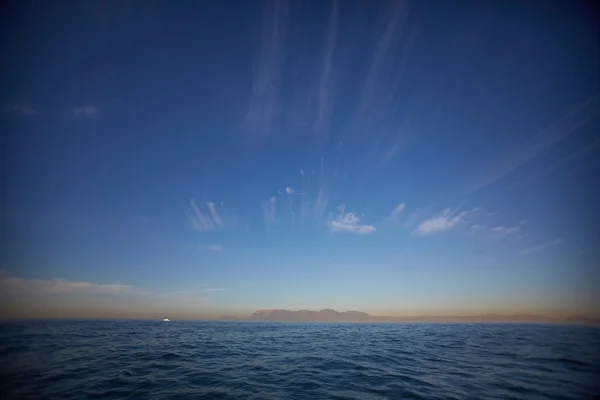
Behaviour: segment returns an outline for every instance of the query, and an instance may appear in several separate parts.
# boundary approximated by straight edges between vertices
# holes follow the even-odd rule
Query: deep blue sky
[[[14,2],[7,4],[1,16],[3,66],[1,130],[2,144],[2,289],[12,309],[79,306],[83,308],[196,313],[247,313],[259,308],[315,308],[358,309],[378,314],[505,312],[591,312],[599,308],[597,181],[591,172],[598,168],[600,109],[597,17],[590,2],[427,2],[368,1],[218,2],[90,1]]]

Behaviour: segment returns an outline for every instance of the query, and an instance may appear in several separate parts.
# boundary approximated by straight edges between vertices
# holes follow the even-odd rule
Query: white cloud
[[[520,253],[521,254],[525,255],[534,253],[557,245],[563,242],[564,240],[560,238],[558,238],[532,247],[526,248],[521,250]]]
[[[193,199],[190,199],[190,208],[188,212],[188,219],[195,230],[203,231],[226,228],[221,217],[217,211],[213,202],[207,202],[206,205],[208,207],[210,215],[202,212]]]
[[[69,112],[70,115],[76,118],[83,119],[93,119],[99,117],[100,111],[96,106],[90,105],[83,105],[81,106],[73,107]]]
[[[285,190],[288,195],[291,195],[295,193],[295,191],[291,186],[287,186]]]
[[[457,215],[453,217],[450,214],[450,209],[445,209],[440,215],[436,217],[430,218],[421,222],[417,227],[414,232],[416,235],[423,236],[437,234],[450,230],[456,226],[466,214],[464,211]]]
[[[341,205],[339,208],[340,213],[335,219],[331,219],[327,221],[327,225],[329,229],[333,232],[342,232],[360,234],[367,234],[371,233],[375,231],[375,227],[371,225],[358,225],[359,219],[354,212],[350,212],[345,215],[345,205]]]

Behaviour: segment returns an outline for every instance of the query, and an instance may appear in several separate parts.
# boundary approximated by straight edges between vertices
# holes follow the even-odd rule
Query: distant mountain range
[[[281,309],[273,309],[271,310],[259,310],[253,313],[249,319],[256,321],[306,321],[341,322],[365,322],[372,321],[373,317],[364,312],[352,311],[339,312],[332,309],[323,309],[319,311],[305,310],[294,311]]]
[[[331,309],[323,309],[318,311],[310,310],[303,310],[270,309],[266,310],[258,310],[246,319],[229,316],[223,316],[220,320],[239,321],[270,321],[293,322],[486,322],[525,323],[529,322],[538,323],[577,323],[600,324],[600,319],[589,318],[581,316],[577,316],[565,318],[556,318],[544,316],[520,314],[518,315],[510,315],[490,314],[470,316],[417,316],[395,317],[373,316],[361,311],[347,311],[341,312]]]

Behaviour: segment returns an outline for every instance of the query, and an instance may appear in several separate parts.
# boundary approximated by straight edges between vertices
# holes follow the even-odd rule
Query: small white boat
[[[163,318],[163,321],[166,322],[170,322],[170,319],[166,318]]]

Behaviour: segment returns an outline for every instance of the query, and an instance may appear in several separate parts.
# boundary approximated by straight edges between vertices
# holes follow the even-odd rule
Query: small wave
[[[576,399],[600,392],[594,378],[600,367],[596,347],[600,342],[600,330],[555,326],[396,324],[275,324],[197,323],[164,325],[140,321],[121,323],[112,321],[61,323],[21,324],[18,328],[4,327],[0,344],[0,391],[6,392],[5,398],[31,398],[60,399],[101,398],[260,399],[304,398],[371,399],[386,398],[447,399],[477,398],[494,399],[521,398]]]

